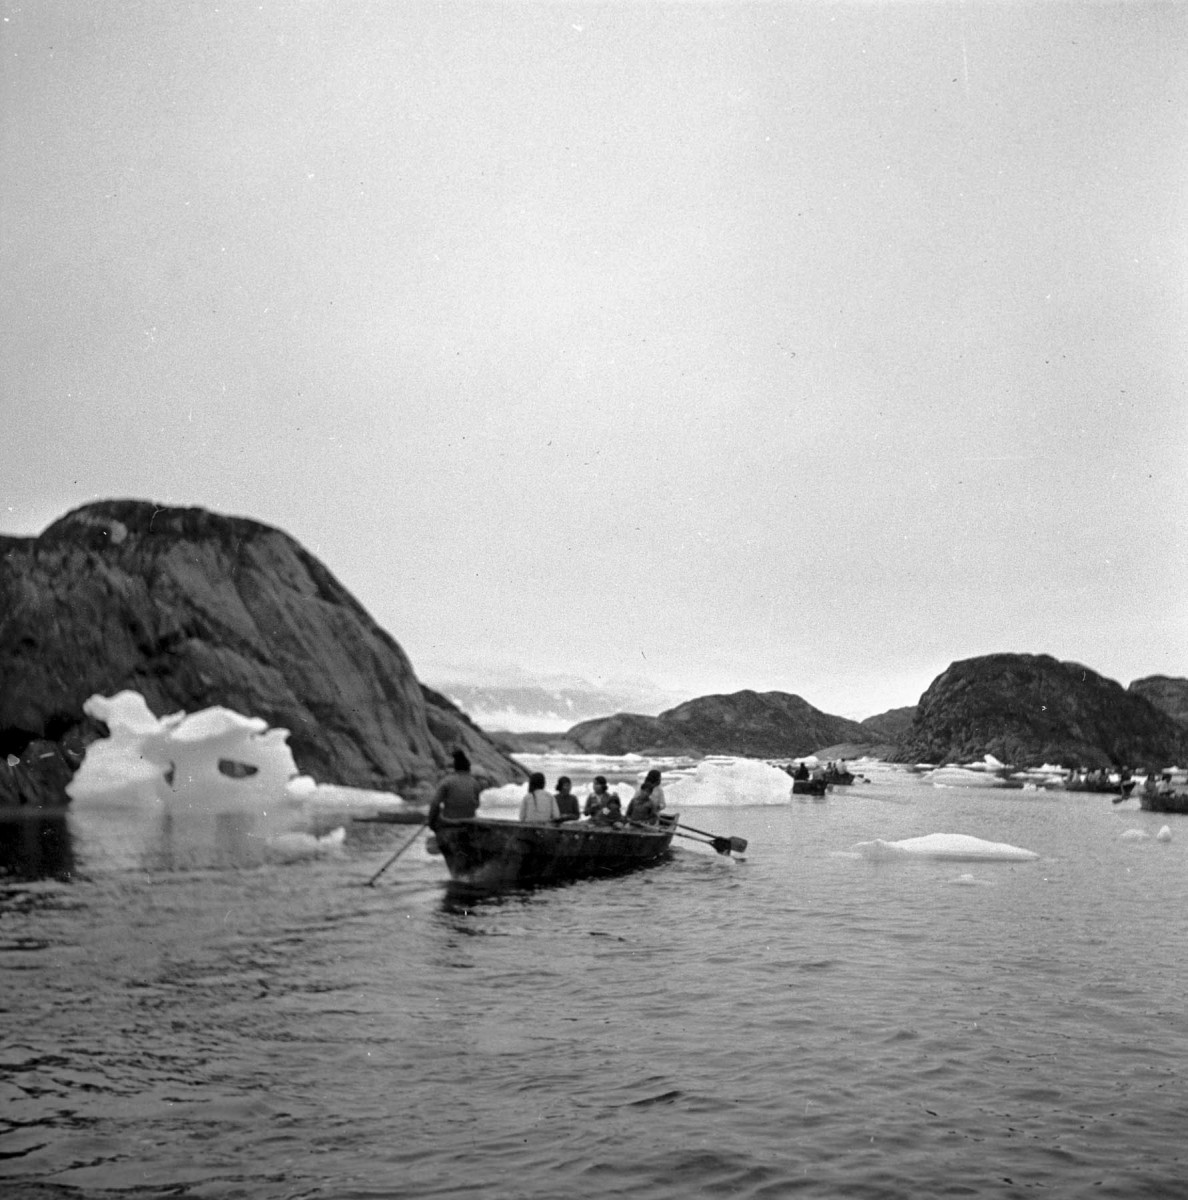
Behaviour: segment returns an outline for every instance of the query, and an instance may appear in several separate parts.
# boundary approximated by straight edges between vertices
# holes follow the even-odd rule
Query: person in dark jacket
[[[574,820],[578,820],[581,814],[577,797],[572,793],[572,782],[569,777],[563,776],[557,780],[555,797],[560,814],[560,820],[564,822]]]
[[[439,819],[455,820],[471,818],[476,815],[483,786],[471,773],[471,764],[466,754],[461,749],[453,752],[453,770],[440,783],[430,804],[427,823],[431,829],[435,829]]]

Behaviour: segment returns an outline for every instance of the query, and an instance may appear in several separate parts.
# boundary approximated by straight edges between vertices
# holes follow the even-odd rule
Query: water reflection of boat
[[[439,822],[435,831],[437,842],[453,880],[474,887],[496,889],[501,887],[558,882],[598,875],[613,875],[655,864],[667,857],[675,830],[676,816],[666,814],[660,827],[644,829],[616,829],[581,823],[552,826],[479,818]]]
[[[65,810],[0,808],[0,878],[25,880],[52,879],[68,880],[72,878],[76,867],[72,841]]]

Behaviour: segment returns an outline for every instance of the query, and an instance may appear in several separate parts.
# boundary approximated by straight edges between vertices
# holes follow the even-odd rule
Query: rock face
[[[690,701],[653,717],[624,713],[579,724],[568,731],[567,737],[589,753],[620,754],[717,754],[767,758],[792,758],[831,743],[870,741],[870,733],[857,723],[821,712],[797,696],[779,692],[759,693],[748,690],[729,695],[710,695]]]
[[[1129,686],[1129,691],[1143,697],[1182,725],[1188,726],[1188,679],[1155,675],[1133,681]]]
[[[38,538],[0,538],[0,755],[24,758],[39,739],[60,747],[67,763],[98,730],[88,729],[81,705],[92,694],[139,690],[156,715],[221,705],[291,730],[289,743],[299,768],[320,782],[417,793],[441,772],[454,748],[465,748],[477,772],[501,783],[524,777],[523,772],[448,700],[420,686],[404,652],[318,560],[285,533],[250,520],[123,499],[86,505],[53,523]],[[0,768],[0,802],[21,799],[9,774]]]
[[[1047,655],[998,654],[955,662],[932,683],[918,702],[916,720],[893,758],[902,762],[971,762],[991,754],[1003,762],[1022,767],[1056,762],[1064,765],[1160,767],[1188,758],[1188,732],[1144,698],[1078,664],[1060,662]]]
[[[868,731],[868,737],[882,741],[895,742],[907,735],[915,719],[917,706],[913,705],[890,710],[863,720],[860,724]]]

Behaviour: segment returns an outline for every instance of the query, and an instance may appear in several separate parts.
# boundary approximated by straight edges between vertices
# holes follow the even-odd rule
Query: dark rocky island
[[[1128,691],[1145,698],[1180,724],[1188,727],[1188,679],[1156,675],[1131,681]]]
[[[768,758],[790,758],[811,753],[817,748],[832,743],[871,742],[871,732],[858,723],[821,712],[796,695],[779,692],[758,693],[746,690],[729,695],[710,695],[691,700],[653,717],[624,713],[580,723],[569,730],[565,737],[587,753],[663,755],[683,754],[694,755],[716,754]]]
[[[996,654],[956,662],[934,680],[919,701],[914,721],[892,758],[901,762],[959,763],[980,760],[987,752],[1007,764],[1024,767],[1048,763],[1097,767],[1123,766],[1160,768],[1188,757],[1188,730],[1141,695],[1076,663],[1059,661],[1048,655]]]
[[[102,731],[81,709],[89,695],[138,690],[156,715],[221,705],[291,731],[289,743],[298,767],[322,783],[416,793],[442,772],[454,747],[465,748],[478,772],[499,784],[524,777],[524,772],[452,703],[419,683],[405,653],[321,563],[285,533],[251,520],[130,500],[91,503],[64,516],[35,538],[0,537],[0,803],[61,802],[60,788],[76,767],[86,743]]]

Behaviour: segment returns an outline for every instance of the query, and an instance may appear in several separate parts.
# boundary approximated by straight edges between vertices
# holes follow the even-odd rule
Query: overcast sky
[[[3,161],[0,165],[0,532],[31,533],[89,499],[130,496],[251,517],[283,528],[315,552],[406,649],[424,680],[507,669],[651,679],[682,697],[746,687],[794,691],[825,711],[861,717],[914,700],[952,660],[998,651],[1047,652],[1126,682],[1149,673],[1188,675],[1188,6],[1173,4],[759,4],[77,3],[3,4]]]

